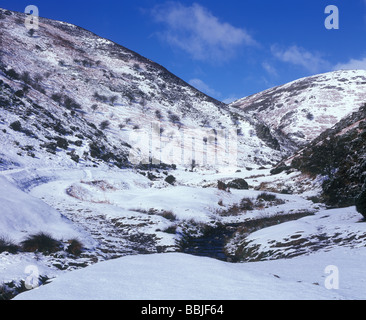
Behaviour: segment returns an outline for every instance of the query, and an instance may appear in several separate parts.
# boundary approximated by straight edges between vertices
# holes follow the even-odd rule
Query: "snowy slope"
[[[0,213],[0,233],[3,237],[12,239],[17,242],[24,240],[29,234],[36,234],[40,232],[48,232],[57,238],[66,240],[81,237],[87,241],[88,239],[87,235],[84,233],[59,213],[51,207],[47,205],[42,201],[23,192],[3,177],[0,176],[0,200],[1,206]],[[86,241],[86,246],[89,244]]]
[[[215,160],[205,161],[206,148],[211,147],[219,156],[226,152],[226,140],[230,139],[234,149],[228,152],[229,159],[224,159],[219,165],[259,165],[274,163],[280,159],[280,153],[273,150],[254,134],[255,130],[249,121],[238,122],[235,114],[227,110],[226,105],[202,93],[154,62],[130,50],[81,28],[65,23],[41,18],[39,28],[32,37],[24,26],[25,14],[0,10],[1,20],[0,40],[2,44],[0,52],[0,137],[6,144],[9,155],[4,154],[5,162],[15,165],[24,161],[18,155],[29,157],[29,162],[37,162],[37,157],[48,158],[65,166],[75,166],[75,163],[91,165],[105,163],[121,167],[134,160],[148,160],[151,156],[166,163],[189,166],[194,158],[199,165],[216,166]],[[148,139],[152,134],[152,124],[156,127],[153,147],[143,141],[139,145],[138,141],[144,135]],[[174,151],[175,157],[161,156],[162,151],[167,145]],[[13,130],[8,127],[15,121],[20,121],[22,130]],[[186,152],[183,159],[179,158],[183,144]],[[58,135],[66,139],[69,146],[59,140]],[[59,143],[56,150],[50,143]]]
[[[366,100],[366,70],[342,70],[308,77],[294,81],[236,101],[229,105],[231,109],[254,118],[269,127],[272,133],[279,141],[283,149],[293,150],[303,146],[334,125],[342,119],[353,112],[357,111]]]
[[[353,252],[342,249],[322,254],[311,255],[284,261],[277,261],[242,264],[230,264],[211,259],[180,254],[169,254],[127,257],[103,263],[61,276],[45,286],[35,290],[17,296],[15,300],[149,300],[281,300],[305,300],[364,299],[366,295],[364,286],[366,279],[364,274],[366,250],[362,248]],[[325,268],[330,265],[335,265],[339,267],[341,277],[340,288],[336,290],[330,290],[326,288],[326,277]]]
[[[361,108],[343,119],[330,129],[325,131],[316,139],[286,161],[291,166],[302,171],[305,174],[309,174],[312,176],[317,176],[322,183],[322,195],[325,201],[328,205],[337,207],[350,206],[355,204],[354,200],[361,192],[366,176],[366,147],[365,143],[366,131],[366,107],[364,104]]]
[[[252,233],[250,235],[237,232],[227,245],[227,249],[235,251],[239,248],[244,252],[251,252],[250,257],[242,253],[243,260],[250,261],[280,259],[285,259],[315,252],[331,251],[338,247],[361,248],[365,247],[366,241],[366,224],[362,222],[362,217],[353,207],[348,208],[325,210],[321,210],[313,216],[309,216],[298,220],[285,223],[266,228]]]
[[[60,275],[50,283],[35,290],[27,292],[16,297],[21,300],[84,300],[229,300],[269,299],[274,300],[300,300],[304,299],[317,300],[335,300],[339,299],[362,300],[366,298],[365,251],[365,241],[366,225],[360,222],[361,216],[352,208],[322,211],[315,215],[260,230],[247,236],[246,242],[250,244],[249,249],[254,260],[259,252],[272,251],[272,255],[267,257],[266,261],[239,263],[229,263],[211,259],[176,253],[131,256],[100,263],[87,268]],[[334,280],[331,276],[337,276],[338,282]],[[239,240],[234,237],[233,241]]]

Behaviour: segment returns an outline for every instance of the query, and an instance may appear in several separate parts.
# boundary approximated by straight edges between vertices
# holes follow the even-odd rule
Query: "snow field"
[[[302,300],[341,299],[359,297],[357,290],[360,286],[353,287],[352,282],[347,282],[348,276],[344,280],[344,290],[340,291],[326,289],[324,285],[325,274],[324,269],[330,261],[337,261],[317,255],[298,258],[285,263],[281,261],[263,262],[252,264],[231,264],[208,258],[197,257],[176,253],[141,256],[131,256],[105,262],[60,276],[47,285],[35,290],[17,296],[15,300],[187,300]],[[352,268],[346,259],[342,264],[344,272],[352,272]],[[361,253],[366,254],[364,249]]]
[[[133,254],[109,261],[108,255],[99,258],[100,263],[75,271],[61,271],[54,267],[54,259],[32,254],[1,254],[2,282],[25,278],[24,270],[28,265],[36,265],[40,273],[55,279],[50,284],[16,297],[20,299],[178,299],[362,299],[365,295],[361,287],[364,281],[362,270],[364,247],[362,240],[366,230],[354,208],[322,211],[313,216],[267,228],[253,233],[247,238],[264,252],[275,242],[280,243],[288,241],[295,233],[307,238],[321,231],[331,237],[338,233],[355,234],[352,245],[336,242],[322,250],[310,251],[292,259],[232,264],[212,259],[174,253],[145,255]],[[20,241],[29,233],[46,230],[56,237],[74,236],[80,239],[92,248],[100,241],[106,241],[126,247],[130,244],[113,233],[118,229],[103,229],[102,221],[124,224],[130,234],[137,230],[145,235],[156,235],[158,244],[175,251],[174,246],[178,236],[160,231],[186,221],[207,224],[215,222],[233,223],[285,213],[317,209],[315,204],[297,195],[277,195],[285,204],[230,216],[220,216],[220,199],[227,209],[244,198],[254,199],[262,192],[251,190],[233,190],[229,193],[213,187],[202,187],[221,179],[232,179],[242,175],[248,177],[258,172],[187,172],[180,169],[171,173],[177,177],[178,186],[171,186],[160,181],[151,181],[142,175],[130,170],[116,172],[97,169],[60,171],[43,169],[38,172],[42,176],[54,176],[30,188],[30,195],[20,191],[9,180],[28,186],[24,173],[20,174],[17,170],[0,178],[4,204],[10,203],[5,216],[16,218],[2,221],[3,231]],[[324,271],[329,264],[339,267],[342,281],[339,290],[327,290],[323,284],[327,276]],[[150,209],[173,212],[175,216],[172,221],[158,214],[147,214]],[[66,192],[70,186],[80,186],[79,192],[72,197]],[[33,182],[37,175],[34,171],[28,171],[29,177]],[[92,235],[93,230],[98,232],[98,238]],[[275,178],[265,175],[269,181]],[[26,216],[20,216],[19,212],[25,212]],[[66,212],[66,216],[61,216],[59,212]],[[18,200],[22,200],[20,205],[16,205]]]

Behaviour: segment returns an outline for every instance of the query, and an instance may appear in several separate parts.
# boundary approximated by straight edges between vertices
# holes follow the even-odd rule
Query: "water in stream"
[[[221,226],[217,228],[211,228],[205,231],[203,236],[197,237],[184,236],[181,245],[182,252],[193,255],[213,258],[224,261],[233,261],[233,257],[228,256],[225,252],[224,248],[226,244],[228,239],[233,235],[239,226],[235,224],[231,224],[229,225]]]
[[[314,214],[313,212],[305,211],[296,213],[262,218],[246,221],[246,222],[221,225],[216,228],[212,227],[205,229],[202,236],[198,237],[193,237],[188,234],[184,235],[181,241],[180,246],[182,252],[193,255],[209,257],[224,261],[233,262],[239,262],[241,258],[228,255],[225,251],[225,246],[230,238],[232,238],[235,232],[241,229],[246,229],[246,232],[253,232],[257,230],[293,220],[296,220]]]

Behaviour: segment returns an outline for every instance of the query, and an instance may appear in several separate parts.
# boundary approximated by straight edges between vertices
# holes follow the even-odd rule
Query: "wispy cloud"
[[[338,63],[334,68],[334,70],[353,70],[362,69],[366,69],[366,56],[365,58],[357,59],[350,59],[348,62],[344,63]]]
[[[269,74],[275,76],[279,75],[278,74],[276,69],[272,65],[267,62],[263,62],[262,65],[263,69]]]
[[[221,96],[221,93],[212,88],[203,81],[200,79],[197,78],[189,80],[189,84],[191,85],[202,92],[210,96],[215,97],[217,98]]]
[[[307,70],[314,73],[320,72],[327,71],[331,68],[330,64],[327,60],[323,59],[321,54],[316,52],[311,52],[301,47],[294,45],[290,47],[285,49],[281,48],[277,45],[272,45],[271,50],[272,54],[278,59],[283,62],[289,63],[298,66],[302,67]]]
[[[252,46],[257,44],[256,42],[248,32],[242,28],[236,27],[228,23],[223,22],[204,7],[196,3],[191,6],[186,6],[179,2],[168,2],[168,3],[156,6],[152,11],[153,18],[157,22],[164,24],[165,30],[158,33],[159,37],[171,45],[187,52],[195,60],[220,62],[229,60],[234,57],[238,50],[244,46]]]

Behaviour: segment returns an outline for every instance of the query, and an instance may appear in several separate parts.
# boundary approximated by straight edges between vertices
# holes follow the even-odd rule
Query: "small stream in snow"
[[[238,224],[231,224],[222,226],[215,228],[211,228],[205,231],[203,236],[197,237],[193,237],[188,235],[184,235],[180,245],[183,253],[213,258],[224,261],[229,261],[233,262],[233,257],[227,255],[224,249],[228,239],[232,237],[242,223]]]
[[[234,235],[237,231],[241,232],[245,229],[247,234],[265,228],[290,221],[295,220],[308,216],[314,215],[314,213],[307,211],[301,211],[296,213],[295,213],[249,220],[239,223],[232,223],[215,227],[209,227],[204,231],[202,236],[197,237],[187,234],[184,235],[180,243],[181,252],[189,254],[213,258],[224,261],[231,262],[238,262],[241,258],[230,255],[225,251],[225,247],[228,242]]]

